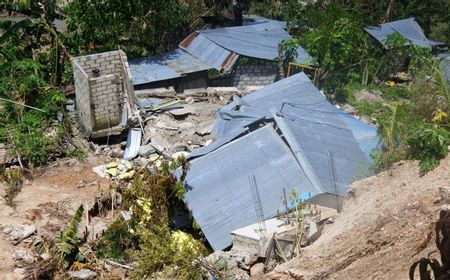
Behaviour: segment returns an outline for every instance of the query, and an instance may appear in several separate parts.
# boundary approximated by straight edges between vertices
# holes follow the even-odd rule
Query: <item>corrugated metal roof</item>
[[[204,30],[200,30],[187,37],[179,46],[200,60],[220,71],[223,70],[227,71],[234,63],[239,55],[255,58],[269,60],[275,60],[278,56],[278,45],[282,40],[292,38],[284,29],[285,23],[266,19],[256,16],[254,24],[241,26]],[[313,60],[303,48],[299,47],[297,50],[298,56],[296,60],[301,63],[309,63]],[[230,59],[230,53],[236,54]]]
[[[137,85],[149,83],[181,77],[186,74],[211,69],[212,67],[204,63],[182,49],[176,49],[172,51],[159,56],[146,58],[132,61],[129,62],[132,79],[134,85]]]
[[[317,193],[298,164],[287,146],[271,126],[267,125],[259,129],[233,141],[202,157],[190,161],[190,169],[185,180],[188,190],[185,196],[186,203],[213,249],[220,250],[231,245],[230,232],[258,221],[254,208],[253,200],[247,175],[255,175],[265,218],[273,217],[282,204],[283,187],[288,192],[293,188],[300,192],[308,192]]]
[[[382,24],[378,27],[367,27],[363,29],[367,32],[383,45],[387,49],[386,41],[387,37],[391,34],[397,32],[410,42],[408,44],[413,44],[422,47],[426,48],[430,48],[435,45],[441,45],[442,43],[434,41],[428,40],[420,27],[414,18],[410,18],[401,20],[394,21]]]
[[[191,35],[182,42],[180,43],[180,47],[184,49],[189,53],[197,58],[206,64],[220,71],[226,71],[230,70],[234,63],[237,59],[238,55],[218,45],[203,35],[195,32]]]
[[[239,198],[251,196],[247,181],[232,180],[228,178],[243,178],[252,174],[254,165],[268,173],[271,177],[273,171],[280,172],[279,176],[289,176],[290,170],[282,168],[276,156],[272,155],[271,144],[261,145],[266,134],[259,134],[261,120],[273,121],[279,130],[278,140],[285,139],[290,152],[301,171],[295,178],[302,181],[300,193],[310,192],[312,196],[324,194],[341,196],[346,194],[348,185],[359,177],[369,175],[369,153],[379,144],[376,129],[362,123],[331,105],[312,83],[304,73],[299,73],[236,100],[221,109],[218,114],[213,132],[218,138],[211,146],[194,153],[196,158],[192,160],[188,176],[188,206],[195,218],[202,218],[201,229],[210,232],[206,236],[214,249],[222,249],[229,245],[229,229],[235,226],[234,221],[241,227],[255,222],[256,216],[244,216],[247,220],[241,220],[242,213],[247,213],[250,202],[245,203]],[[259,193],[267,199],[261,203],[266,214],[266,208],[271,210],[278,197],[264,189]],[[241,206],[227,213],[224,203],[235,200],[239,201]],[[273,180],[271,188],[276,190],[285,185],[283,181]],[[254,174],[261,181],[269,180],[263,173]],[[215,195],[216,188],[223,188],[224,183],[229,192],[218,191],[219,195]],[[241,141],[252,134],[251,141]],[[265,158],[260,158],[259,153],[266,154]],[[244,136],[247,126],[250,133]],[[225,228],[222,223],[228,224]]]
[[[447,54],[441,54],[439,58],[440,60],[440,61],[439,65],[441,70],[449,83],[450,83],[450,53],[445,53]]]

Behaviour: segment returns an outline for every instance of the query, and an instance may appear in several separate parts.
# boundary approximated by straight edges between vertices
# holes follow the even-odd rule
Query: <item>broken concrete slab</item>
[[[150,144],[146,144],[148,145],[141,146],[139,149],[139,156],[142,157],[147,157],[151,154],[155,152],[155,148]]]
[[[214,126],[215,121],[207,121],[199,124],[197,128],[195,133],[201,136],[208,135],[210,134]]]

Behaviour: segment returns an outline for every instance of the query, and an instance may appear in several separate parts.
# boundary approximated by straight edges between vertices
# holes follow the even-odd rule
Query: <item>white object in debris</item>
[[[177,159],[178,157],[182,155],[186,158],[189,154],[188,152],[184,151],[179,151],[181,152],[176,152],[171,155],[171,156],[173,159]]]
[[[140,146],[141,145],[142,133],[140,129],[138,128],[131,128],[128,133],[127,144],[125,149],[124,158],[126,160],[131,160],[135,158],[138,155]]]
[[[127,221],[131,220],[131,215],[129,211],[122,210],[121,213],[124,219]]]

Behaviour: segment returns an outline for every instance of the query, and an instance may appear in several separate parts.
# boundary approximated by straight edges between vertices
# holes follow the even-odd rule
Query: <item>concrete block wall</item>
[[[85,71],[81,67],[77,62],[73,61],[73,71],[75,87],[76,97],[76,101],[79,119],[86,132],[89,134],[92,132],[93,126],[92,114],[91,107],[91,103],[90,82],[89,77]]]
[[[273,83],[278,79],[279,67],[275,64],[251,64],[247,65],[237,65],[235,71],[233,79],[233,86],[240,88],[251,86],[265,86]]]
[[[91,95],[93,114],[95,119],[94,124],[95,122],[94,130],[109,128],[120,124],[121,114],[121,98],[119,93],[121,84],[120,81],[120,76],[117,74],[110,74],[97,78],[93,78],[90,80],[91,84]]]
[[[126,56],[122,50],[77,57],[73,58],[72,62],[74,70],[74,76],[77,100],[77,106],[81,122],[88,135],[121,125],[121,119],[122,113],[127,111],[131,106],[126,102],[131,102],[133,106],[135,101],[134,93],[131,82],[131,75]],[[94,69],[100,70],[97,76],[94,72]]]

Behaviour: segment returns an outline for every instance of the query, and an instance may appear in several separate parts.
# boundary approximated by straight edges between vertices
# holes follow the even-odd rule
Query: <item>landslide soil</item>
[[[326,229],[322,236],[313,244],[303,250],[300,257],[277,267],[274,271],[262,277],[255,277],[251,279],[283,280],[292,279],[314,280],[325,279],[409,279],[408,274],[411,264],[420,258],[429,256],[441,260],[435,244],[434,224],[437,220],[440,209],[450,207],[442,202],[440,198],[439,187],[450,187],[450,156],[443,160],[438,168],[422,176],[420,174],[417,162],[409,161],[400,162],[388,171],[352,184],[343,210],[337,217],[334,223]]]
[[[82,204],[92,207],[96,196],[103,192],[108,191],[108,187],[110,183],[108,179],[100,179],[96,174],[92,172],[92,167],[101,163],[98,158],[88,158],[83,164],[74,159],[67,159],[56,162],[49,166],[32,170],[31,180],[25,180],[24,184],[21,191],[14,200],[16,206],[13,208],[5,204],[3,196],[7,187],[0,182],[0,229],[7,225],[33,224],[36,226],[38,234],[42,234],[50,237],[54,237],[67,226],[77,208]],[[14,246],[0,233],[0,279],[14,279],[13,273],[14,267],[14,263],[12,257],[12,253],[18,245]]]

